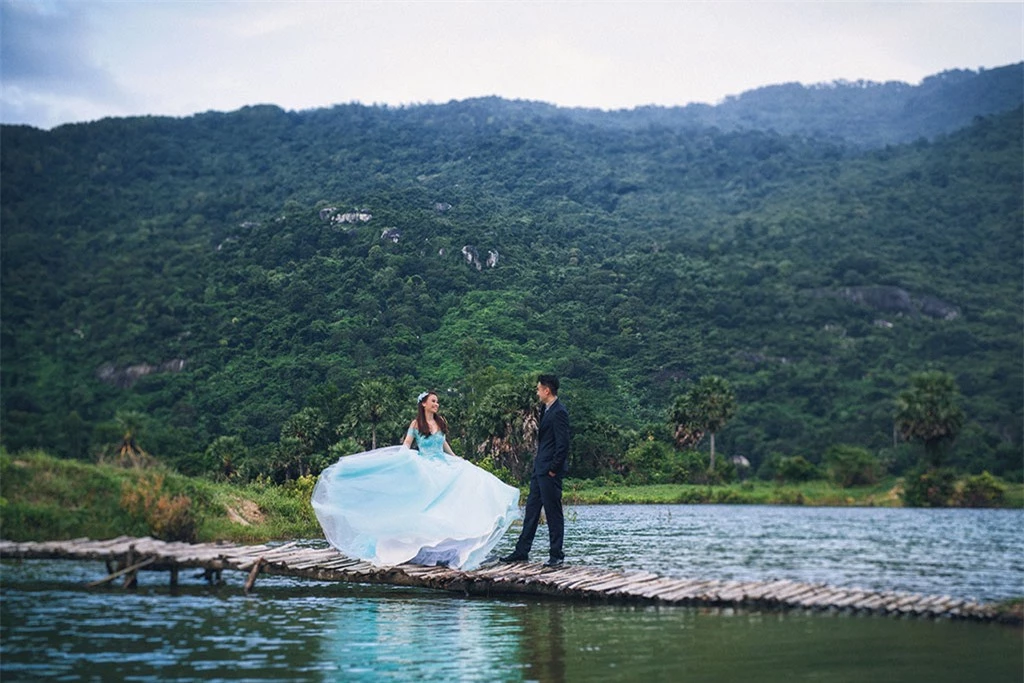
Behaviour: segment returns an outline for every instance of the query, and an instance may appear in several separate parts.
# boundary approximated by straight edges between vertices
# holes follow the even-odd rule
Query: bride
[[[312,493],[312,506],[329,543],[347,556],[366,560],[379,567],[409,562],[426,565],[445,565],[465,570],[477,569],[518,516],[519,490],[500,481],[490,473],[455,455],[446,439],[447,423],[438,412],[439,404],[436,392],[424,392],[417,398],[417,417],[410,424],[403,444],[343,457],[322,472]]]

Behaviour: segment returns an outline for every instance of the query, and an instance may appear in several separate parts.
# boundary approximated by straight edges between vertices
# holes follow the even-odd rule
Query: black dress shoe
[[[499,562],[506,563],[524,562],[528,561],[528,556],[513,553],[506,556],[499,558]]]
[[[551,558],[546,562],[544,563],[543,567],[555,568],[560,567],[564,565],[564,558]]]

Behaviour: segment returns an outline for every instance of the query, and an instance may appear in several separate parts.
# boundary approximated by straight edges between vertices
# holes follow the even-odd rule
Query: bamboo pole
[[[126,567],[115,572],[104,578],[87,584],[88,588],[96,587],[111,582],[123,575],[128,574],[155,562],[156,557],[149,557],[139,562]]]
[[[257,576],[266,562],[261,556],[253,566],[244,585],[244,593],[248,594],[251,590],[255,583]]]

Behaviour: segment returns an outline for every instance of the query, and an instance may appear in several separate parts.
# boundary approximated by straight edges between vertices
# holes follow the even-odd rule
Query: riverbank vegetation
[[[0,537],[11,540],[46,540],[82,537],[109,538],[122,535],[151,536],[165,540],[259,542],[278,539],[317,538],[323,536],[309,503],[315,478],[307,475],[279,486],[265,478],[242,484],[212,481],[201,477],[187,477],[159,465],[148,467],[125,467],[113,464],[96,465],[52,457],[36,450],[12,455],[0,449]],[[827,482],[814,482],[792,485],[748,481],[729,485],[617,485],[585,480],[567,480],[563,499],[567,505],[602,504],[703,504],[708,503],[733,504],[852,506],[901,506],[903,481],[894,477],[871,486],[843,488]],[[947,503],[992,507],[1024,507],[1024,485],[993,481],[1004,490],[1000,499],[951,498]],[[969,488],[970,478],[952,481],[953,491]]]

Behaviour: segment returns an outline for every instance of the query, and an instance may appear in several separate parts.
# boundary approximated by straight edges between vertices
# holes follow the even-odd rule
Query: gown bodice
[[[446,438],[445,433],[439,430],[429,435],[424,436],[417,428],[413,427],[408,431],[414,438],[419,450],[421,456],[431,458],[443,459],[445,454],[443,448]]]

